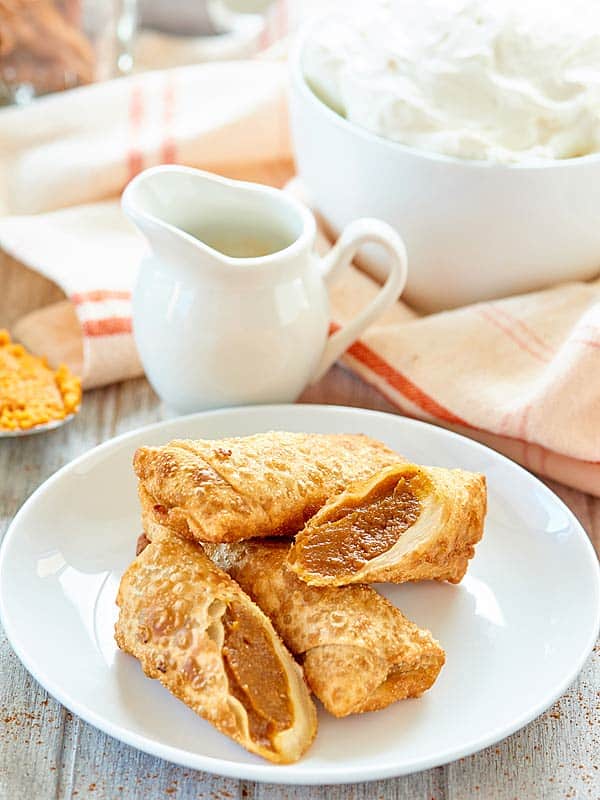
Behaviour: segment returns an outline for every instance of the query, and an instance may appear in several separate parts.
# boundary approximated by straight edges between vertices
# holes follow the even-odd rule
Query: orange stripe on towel
[[[538,348],[550,356],[554,355],[553,348],[549,345],[528,325],[524,321],[513,315],[506,310],[496,305],[490,305],[485,308],[492,314],[495,314],[506,320],[506,322],[513,326],[520,331],[521,335],[527,337],[538,346]]]
[[[357,340],[347,351],[350,355],[377,375],[382,378],[393,388],[429,415],[450,424],[461,425],[465,427],[473,427],[467,422],[440,404],[421,389],[407,377],[394,368],[376,353],[363,343]],[[331,334],[340,329],[340,325],[331,322],[330,329]]]
[[[552,358],[544,352],[539,352],[540,348],[536,350],[532,344],[523,339],[514,328],[509,327],[510,323],[501,319],[497,318],[489,307],[482,307],[476,310],[480,316],[501,331],[517,345],[519,349],[527,353],[536,359],[544,363],[548,363]]]
[[[90,337],[107,336],[117,334],[132,333],[132,319],[129,317],[113,317],[95,320],[85,320],[81,324],[84,335]]]
[[[167,72],[163,93],[163,140],[161,145],[160,162],[166,164],[176,163],[177,158],[177,149],[175,140],[173,134],[173,123],[175,107],[175,90],[173,73]]]
[[[124,290],[102,290],[100,289],[83,292],[78,292],[71,295],[70,300],[76,305],[91,302],[102,302],[108,300],[131,300],[131,292]]]

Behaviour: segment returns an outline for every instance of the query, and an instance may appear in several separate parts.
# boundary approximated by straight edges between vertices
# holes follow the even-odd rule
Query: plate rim
[[[563,695],[580,673],[596,642],[600,625],[600,565],[593,545],[581,523],[560,497],[536,476],[508,457],[477,441],[455,432],[427,422],[388,412],[351,406],[305,403],[254,405],[205,411],[161,420],[121,433],[87,450],[61,467],[40,484],[21,506],[10,523],[0,545],[0,622],[10,645],[25,668],[44,689],[70,711],[104,733],[143,752],[186,767],[226,777],[278,784],[299,785],[315,785],[361,783],[412,774],[446,764],[480,751],[504,739],[538,717]],[[170,426],[213,416],[236,416],[242,414],[288,413],[297,414],[309,412],[335,414],[340,411],[351,416],[381,418],[416,429],[427,428],[437,435],[459,441],[508,464],[525,478],[532,481],[566,513],[583,546],[595,577],[595,624],[590,626],[591,633],[574,666],[553,691],[509,724],[497,726],[485,735],[427,757],[415,760],[410,765],[376,764],[358,768],[346,765],[338,767],[301,767],[302,763],[283,765],[245,763],[189,752],[133,732],[99,715],[72,697],[50,678],[31,660],[20,644],[18,632],[11,627],[1,580],[10,546],[21,519],[42,494],[67,471],[75,468],[82,461],[146,432],[159,430]]]

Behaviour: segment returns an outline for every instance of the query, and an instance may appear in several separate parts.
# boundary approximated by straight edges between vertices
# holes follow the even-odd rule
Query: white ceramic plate
[[[397,416],[348,408],[309,406],[272,406],[219,411],[172,420],[121,436],[87,453],[55,474],[33,494],[14,519],[0,551],[0,614],[10,641],[28,670],[55,697],[76,714],[111,735],[142,750],[189,767],[252,780],[294,783],[342,783],[390,777],[440,765],[493,744],[537,716],[565,691],[580,670],[593,645],[599,625],[600,585],[597,561],[590,542],[576,519],[554,494],[519,466],[481,445],[444,430]],[[338,720],[321,711],[317,741],[297,765],[273,766],[245,752],[171,696],[158,682],[145,678],[136,660],[118,651],[112,637],[116,611],[114,601],[120,576],[133,557],[140,524],[131,459],[137,445],[166,443],[170,438],[244,435],[271,429],[324,432],[366,432],[420,463],[484,471],[489,484],[489,510],[485,534],[465,579],[457,586],[431,583],[384,587],[384,593],[414,621],[430,629],[447,651],[447,663],[434,687],[421,698],[397,703],[384,711]]]

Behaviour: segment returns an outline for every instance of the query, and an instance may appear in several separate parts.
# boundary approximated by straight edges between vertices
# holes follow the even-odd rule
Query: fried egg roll
[[[119,647],[137,658],[148,676],[159,680],[169,691],[222,732],[252,752],[278,764],[297,761],[313,741],[317,728],[316,712],[300,668],[283,644],[270,621],[234,581],[208,558],[200,545],[170,534],[146,545],[122,577],[117,599],[120,611],[114,634]]]
[[[317,586],[341,586],[354,583],[401,582],[429,579],[459,582],[465,574],[469,560],[474,554],[474,545],[482,538],[486,505],[485,476],[461,470],[398,464],[384,469],[365,481],[356,483],[337,496],[331,498],[309,521],[296,538],[288,559],[289,566],[305,583]]]
[[[247,437],[216,440],[176,440],[163,447],[140,447],[134,456],[134,468],[140,482],[140,495],[145,503],[153,508],[158,520],[183,536],[200,541],[225,542],[265,536],[294,535],[315,512],[333,495],[342,492],[350,482],[365,479],[384,467],[404,460],[382,443],[360,434],[317,434],[270,432]]]
[[[283,640],[302,665],[308,685],[329,712],[338,717],[381,709],[400,699],[419,696],[433,685],[444,663],[445,653],[428,631],[421,629],[404,617],[398,609],[374,590],[366,586],[336,587],[310,587],[298,579],[285,565],[290,543],[280,539],[266,539],[229,544],[207,545],[209,554],[216,564],[234,578],[270,618]]]

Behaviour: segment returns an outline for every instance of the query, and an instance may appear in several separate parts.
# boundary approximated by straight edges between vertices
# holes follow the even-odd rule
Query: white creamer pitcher
[[[406,253],[402,240],[392,228],[377,219],[361,219],[349,224],[332,250],[322,259],[314,254],[316,227],[313,214],[293,197],[271,187],[226,179],[206,172],[178,166],[160,166],[145,171],[132,180],[122,196],[123,209],[147,238],[152,253],[143,260],[133,295],[134,336],[148,379],[167,405],[182,413],[222,406],[295,400],[307,384],[318,379],[377,316],[397,300],[406,282]],[[358,247],[368,242],[380,243],[389,253],[389,277],[375,298],[355,317],[329,338],[330,317],[327,287],[351,261]]]

